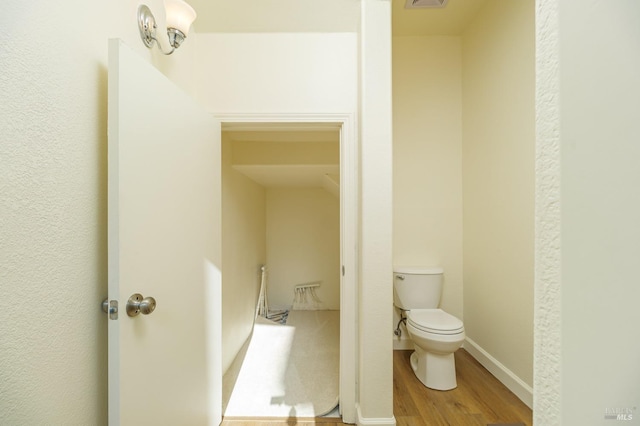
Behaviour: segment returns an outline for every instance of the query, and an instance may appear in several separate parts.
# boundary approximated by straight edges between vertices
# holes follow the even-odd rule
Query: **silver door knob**
[[[126,311],[129,317],[134,317],[140,314],[147,315],[151,313],[155,310],[156,304],[156,300],[152,297],[147,297],[143,298],[141,294],[136,293],[131,296],[128,301],[126,307]]]

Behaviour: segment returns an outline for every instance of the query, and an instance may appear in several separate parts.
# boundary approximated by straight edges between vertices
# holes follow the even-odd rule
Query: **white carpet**
[[[314,417],[323,415],[333,410],[338,403],[339,381],[339,311],[291,311],[285,326],[258,317],[250,341],[236,358],[223,380],[223,410],[225,417]]]

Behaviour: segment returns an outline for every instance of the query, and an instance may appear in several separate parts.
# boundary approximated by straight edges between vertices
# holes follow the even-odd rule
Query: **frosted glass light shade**
[[[192,23],[195,19],[197,15],[193,8],[183,0],[164,0],[166,16],[166,22],[167,28],[170,28],[178,30],[186,36]]]

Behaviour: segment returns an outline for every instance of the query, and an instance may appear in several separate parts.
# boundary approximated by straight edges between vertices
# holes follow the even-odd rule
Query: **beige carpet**
[[[312,417],[321,416],[333,410],[338,403],[339,381],[339,311],[291,311],[285,326],[258,317],[250,341],[236,358],[223,380],[223,411],[225,417]]]

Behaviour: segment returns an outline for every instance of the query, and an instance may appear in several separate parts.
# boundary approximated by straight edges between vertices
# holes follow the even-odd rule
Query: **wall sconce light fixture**
[[[163,54],[168,55],[174,52],[181,44],[185,39],[191,25],[197,15],[193,8],[183,0],[164,0],[166,16],[167,32],[171,49],[170,51],[164,51],[161,45],[156,38],[156,22],[154,17],[149,8],[145,5],[140,5],[138,9],[138,24],[141,38],[145,45],[150,49],[157,41],[158,47]]]

